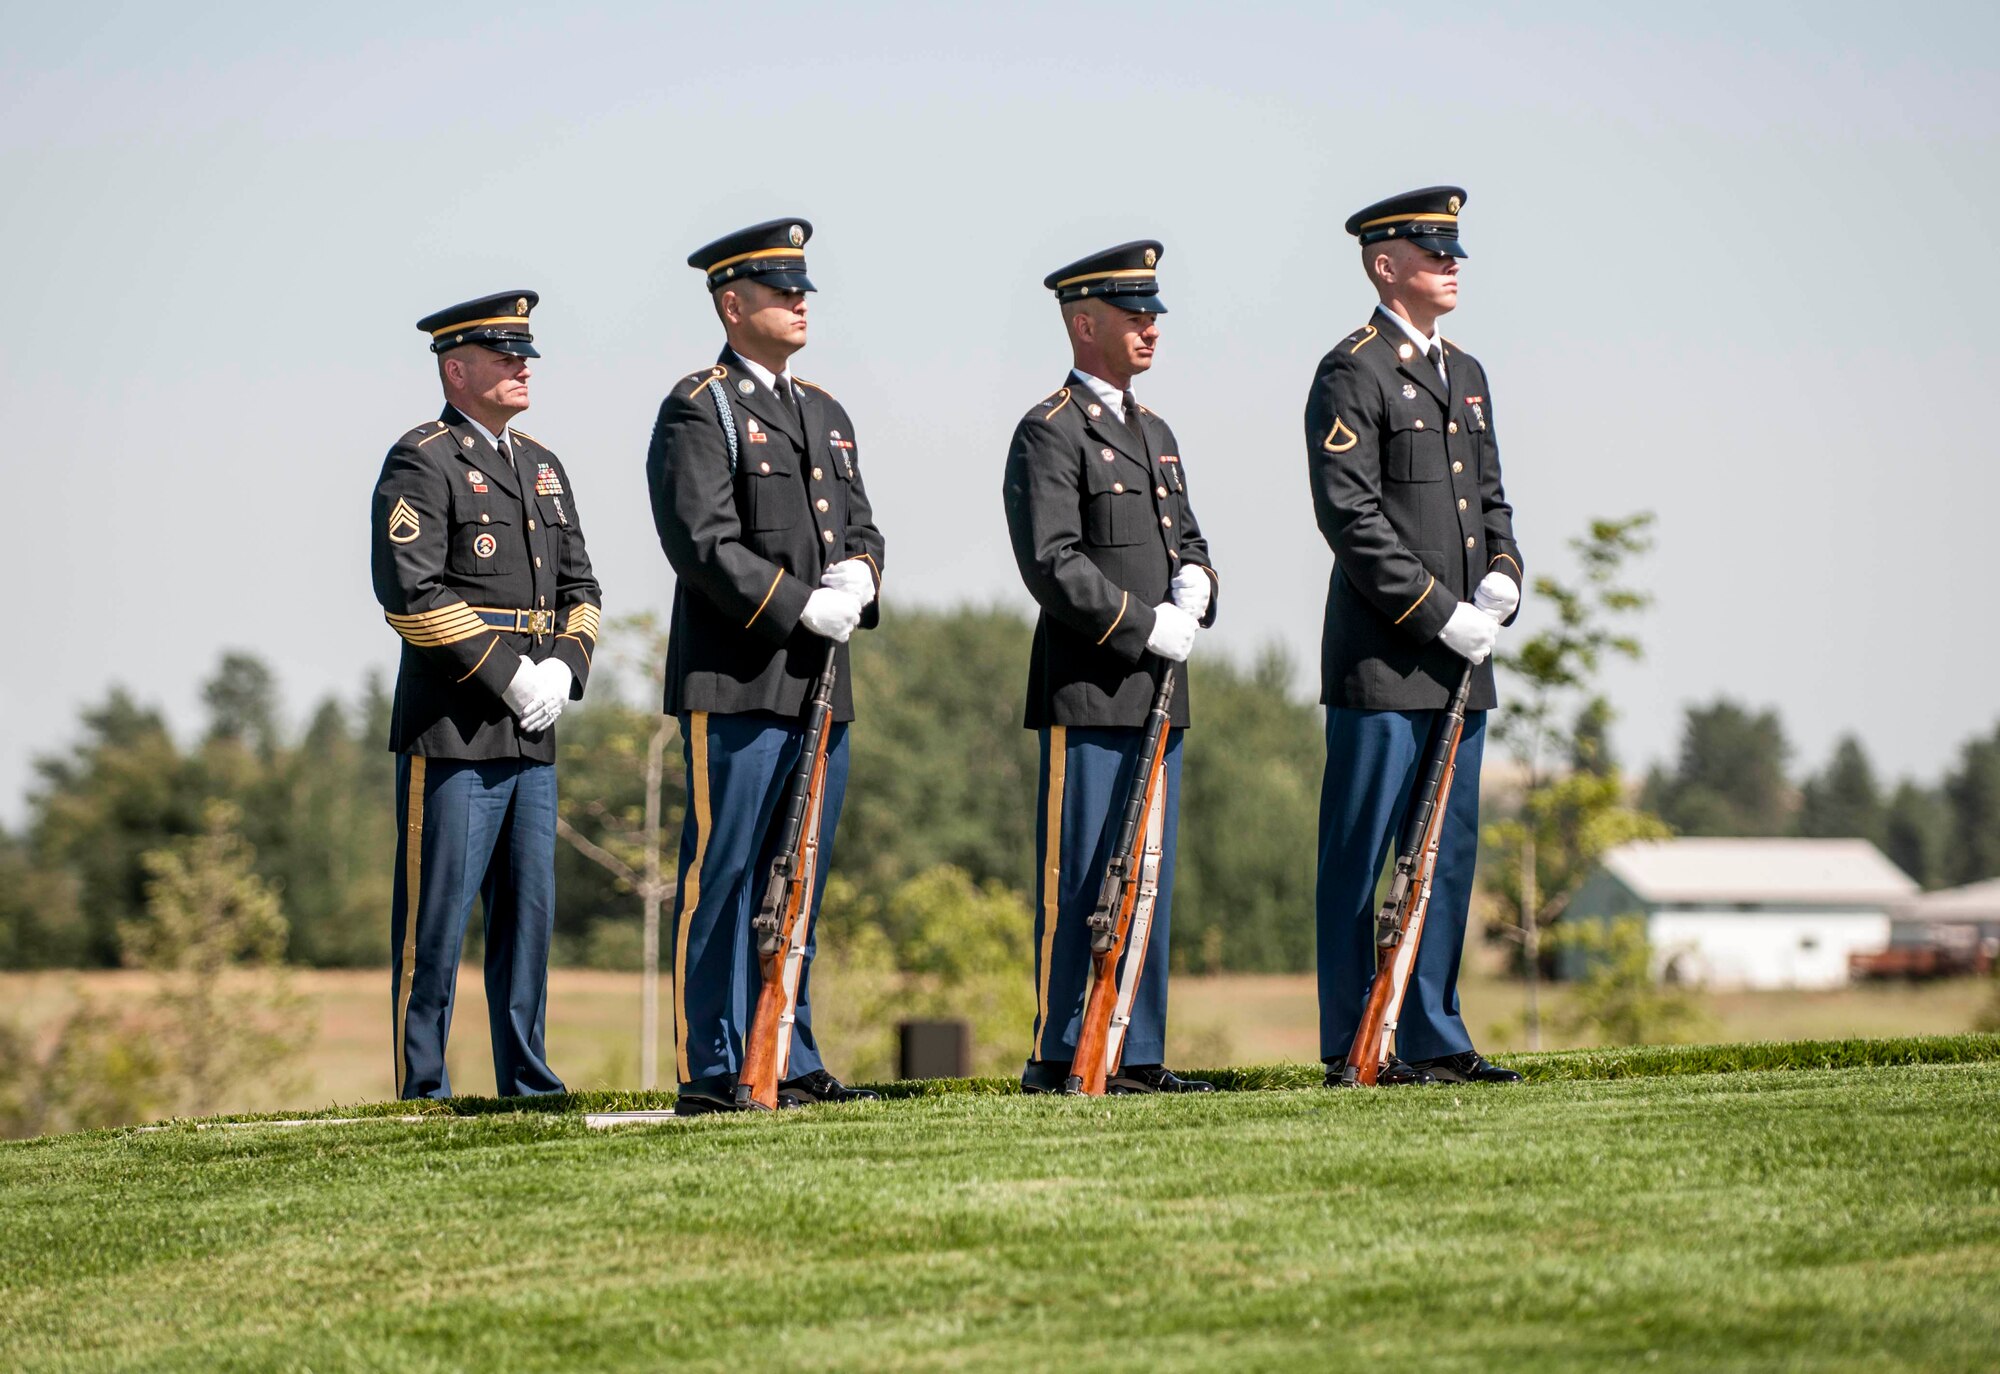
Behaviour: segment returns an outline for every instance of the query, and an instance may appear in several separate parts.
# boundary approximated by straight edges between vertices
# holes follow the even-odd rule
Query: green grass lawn
[[[1179,1099],[1066,1100],[961,1092],[855,1107],[592,1132],[574,1112],[492,1110],[413,1123],[105,1132],[0,1145],[0,1368],[189,1370],[894,1369],[1343,1370],[1993,1370],[2000,1348],[2000,1038],[1967,1037],[1884,1052],[1673,1051],[1536,1060],[1537,1081],[1512,1089],[1242,1091]],[[1872,1067],[1757,1069],[1874,1059]]]

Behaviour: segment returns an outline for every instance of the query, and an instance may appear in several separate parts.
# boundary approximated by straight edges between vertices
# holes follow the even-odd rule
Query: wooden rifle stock
[[[757,1004],[745,1038],[744,1057],[735,1092],[737,1106],[773,1109],[789,1062],[794,1018],[817,873],[820,824],[838,645],[829,640],[824,664],[808,702],[802,746],[787,789],[779,839],[753,926],[763,977]]]
[[[1092,974],[1066,1092],[1102,1096],[1109,1077],[1119,1067],[1124,1043],[1122,1033],[1114,1035],[1112,1021],[1121,1001],[1128,1007],[1140,970],[1136,966],[1128,970],[1128,986],[1122,997],[1116,971],[1133,930],[1134,916],[1144,888],[1150,888],[1152,874],[1148,865],[1146,822],[1160,788],[1169,729],[1169,707],[1175,684],[1175,667],[1165,665],[1147,719],[1137,765],[1125,801],[1118,836],[1100,888],[1100,895],[1089,921],[1092,940]],[[1144,958],[1142,949],[1135,951],[1135,960]],[[1143,896],[1150,909],[1150,889]]]
[[[1428,754],[1405,844],[1399,852],[1389,891],[1376,918],[1377,969],[1361,1021],[1355,1033],[1341,1079],[1341,1086],[1374,1086],[1387,1059],[1422,936],[1455,769],[1456,754],[1462,737],[1474,666],[1468,662],[1447,710],[1442,727]]]

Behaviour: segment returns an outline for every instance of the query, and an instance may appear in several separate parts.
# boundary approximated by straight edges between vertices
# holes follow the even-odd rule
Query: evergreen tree
[[[1951,815],[1940,793],[1907,780],[1900,784],[1885,808],[1883,823],[1883,847],[1888,856],[1925,889],[1943,885],[1946,848],[1950,841]]]
[[[2000,727],[1990,737],[1973,739],[1963,747],[1958,767],[1944,779],[1943,793],[1950,809],[1950,839],[1943,876],[1950,885],[1964,884],[2000,875]]]
[[[1656,767],[1649,775],[1642,802],[1680,833],[1691,835],[1738,836],[1774,836],[1788,833],[1790,810],[1785,771],[1790,749],[1775,709],[1754,713],[1728,698],[1718,698],[1711,706],[1688,707],[1676,769],[1671,772]]]
[[[1885,838],[1883,801],[1873,770],[1859,739],[1847,734],[1840,741],[1824,770],[1802,784],[1797,822],[1798,834],[1811,837],[1862,838],[1880,843]]]

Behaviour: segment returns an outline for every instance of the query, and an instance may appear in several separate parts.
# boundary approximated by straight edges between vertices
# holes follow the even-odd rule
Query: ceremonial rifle
[[[1388,892],[1376,918],[1377,969],[1361,1021],[1354,1036],[1340,1082],[1345,1087],[1374,1085],[1390,1054],[1402,1005],[1423,933],[1455,769],[1456,754],[1461,740],[1474,665],[1467,663],[1447,710],[1442,726],[1427,756],[1405,842],[1399,854]]]
[[[1131,785],[1127,793],[1118,836],[1101,885],[1097,904],[1088,920],[1092,950],[1092,973],[1076,1049],[1064,1092],[1102,1096],[1108,1079],[1121,1066],[1125,1034],[1144,959],[1158,883],[1164,812],[1164,758],[1168,742],[1169,707],[1175,684],[1175,668],[1169,663],[1163,669],[1149,714]],[[1117,975],[1120,959],[1130,948],[1122,984]]]
[[[735,1091],[737,1107],[776,1108],[778,1088],[788,1067],[819,857],[819,837],[836,668],[837,644],[829,640],[825,661],[807,704],[804,739],[787,788],[778,844],[753,926],[764,979],[745,1043],[744,1060]]]

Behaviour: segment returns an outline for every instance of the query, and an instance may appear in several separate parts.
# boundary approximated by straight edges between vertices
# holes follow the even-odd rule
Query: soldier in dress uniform
[[[876,625],[884,544],[866,494],[853,424],[841,402],[788,370],[807,337],[806,220],[789,217],[751,226],[697,249],[687,263],[703,273],[728,342],[715,363],[676,380],[660,408],[646,464],[654,516],[663,548],[676,574],[663,708],[681,724],[690,800],[680,846],[673,952],[676,1055],[681,1115],[735,1109],[734,1090],[762,977],[751,928],[778,837],[780,803],[803,741],[803,711],[831,639],[837,643],[838,676],[826,768],[813,917],[823,895],[848,769],[847,723],[853,718],[847,642],[852,630]],[[788,1078],[778,1092],[783,1107],[874,1097],[843,1085],[825,1069],[812,1027],[809,975],[817,931],[810,934],[798,994]]]
[[[450,1097],[445,1055],[462,941],[475,895],[484,899],[485,977],[497,1089],[500,1096],[562,1092],[544,1051],[547,959],[553,927],[556,818],[555,722],[565,703],[584,694],[602,605],[568,475],[557,455],[511,422],[529,403],[530,313],[540,298],[534,291],[510,291],[444,309],[417,322],[430,341],[446,400],[441,417],[406,432],[389,451],[373,493],[370,561],[376,596],[402,642],[389,745],[398,756],[398,841],[391,918],[395,1079],[400,1098]]]
[[[1397,1053],[1380,1082],[1517,1082],[1519,1075],[1489,1063],[1474,1048],[1459,1011],[1457,983],[1478,842],[1479,778],[1487,712],[1497,701],[1489,654],[1519,605],[1523,572],[1501,479],[1490,389],[1481,363],[1436,332],[1438,319],[1457,305],[1463,189],[1441,185],[1392,197],[1357,212],[1346,223],[1380,303],[1368,322],[1334,347],[1319,364],[1305,412],[1309,475],[1318,524],[1335,555],[1324,614],[1321,700],[1326,707],[1327,751],[1320,816],[1317,922],[1321,1048],[1329,1085],[1337,1085],[1375,970],[1372,911],[1378,876],[1405,822],[1421,762],[1467,661],[1477,665],[1422,943],[1397,1030]]]
[[[1032,649],[1025,722],[1040,738],[1035,949],[1037,1011],[1022,1086],[1029,1092],[1062,1092],[1078,1038],[1092,964],[1088,923],[1111,854],[1161,670],[1188,658],[1198,630],[1214,622],[1218,582],[1190,503],[1180,445],[1166,422],[1135,400],[1131,381],[1151,366],[1164,312],[1155,272],[1163,247],[1151,240],[1124,244],[1072,263],[1044,279],[1059,303],[1075,364],[1063,385],[1031,408],[1015,429],[1005,468],[1004,503],[1017,565],[1040,610]],[[1159,882],[1150,937],[1142,949],[1129,944],[1120,963],[1143,960],[1119,1072],[1106,1085],[1114,1093],[1211,1091],[1211,1084],[1181,1078],[1163,1066],[1172,890],[1176,848],[1182,734],[1191,719],[1185,673],[1172,696]]]

